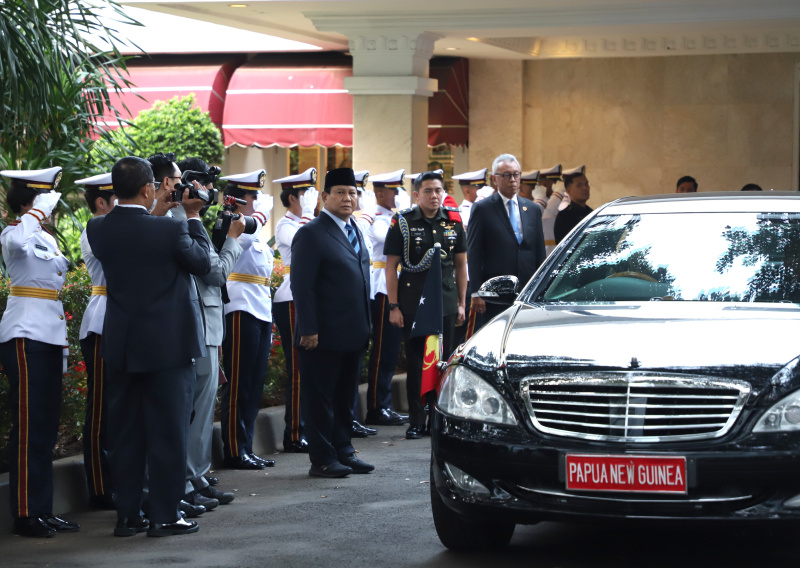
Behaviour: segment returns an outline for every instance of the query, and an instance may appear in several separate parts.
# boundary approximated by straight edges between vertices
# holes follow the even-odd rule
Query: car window
[[[800,303],[800,216],[795,214],[721,213],[672,213],[638,215],[598,216],[585,229],[563,262],[547,276],[546,287],[536,296],[535,301],[584,303],[664,300],[739,302],[783,302]]]

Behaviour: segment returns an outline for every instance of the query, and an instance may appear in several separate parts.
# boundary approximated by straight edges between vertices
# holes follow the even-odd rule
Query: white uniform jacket
[[[384,243],[391,224],[391,220],[394,214],[391,210],[378,206],[374,215],[374,222],[369,228],[367,236],[372,245],[371,257],[372,261],[371,288],[371,300],[378,293],[386,295],[387,293],[385,274],[386,261],[387,259],[384,253]]]
[[[291,246],[295,235],[301,225],[301,218],[296,216],[292,212],[289,212],[277,222],[275,232],[276,247],[280,254],[281,260],[284,266],[290,269],[291,263]],[[282,283],[275,293],[274,302],[278,303],[292,301],[293,299],[290,284],[290,272],[286,272]]]
[[[3,258],[13,286],[62,291],[69,263],[59,250],[55,238],[44,229],[34,215],[25,214],[19,219],[9,224],[0,235]],[[66,322],[62,302],[58,299],[44,299],[28,297],[9,296],[5,311],[0,322],[0,343],[16,338],[27,338],[58,346],[68,346]]]
[[[91,332],[102,336],[103,325],[106,309],[107,299],[107,295],[96,295],[92,294],[82,319],[79,338],[83,341]],[[92,286],[106,286],[106,281],[101,263],[94,255],[88,241],[86,230],[84,230],[80,237],[80,245],[83,258],[90,276]]]
[[[258,233],[252,234],[242,234],[237,240],[243,251],[239,257],[227,282],[227,289],[230,302],[224,305],[224,315],[236,311],[244,311],[263,321],[272,322],[271,302],[272,304],[269,282],[273,266],[273,252]],[[238,274],[248,275],[266,278],[265,284],[237,281],[233,278]]]

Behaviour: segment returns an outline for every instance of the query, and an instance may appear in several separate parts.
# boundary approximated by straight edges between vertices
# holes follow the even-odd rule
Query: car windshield
[[[534,301],[542,302],[599,303],[658,300],[737,302],[781,302],[800,303],[800,214],[715,212],[598,216],[585,230],[564,261],[553,271],[545,288]]]

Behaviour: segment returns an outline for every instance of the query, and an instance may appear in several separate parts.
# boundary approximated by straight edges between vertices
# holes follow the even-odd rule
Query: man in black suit
[[[502,154],[493,161],[492,176],[498,191],[489,197],[475,203],[472,208],[467,236],[469,280],[474,291],[472,301],[478,314],[483,314],[478,325],[485,323],[502,311],[503,306],[487,305],[476,293],[481,284],[494,277],[502,275],[515,275],[524,286],[546,257],[541,209],[529,200],[518,196],[521,174],[519,161],[512,154]]]
[[[108,394],[110,463],[116,491],[118,522],[114,532],[118,536],[129,536],[146,530],[151,537],[197,532],[197,523],[184,521],[178,513],[178,504],[183,496],[186,467],[186,433],[190,418],[194,380],[194,359],[205,355],[202,323],[197,296],[190,274],[203,275],[210,271],[209,244],[198,213],[203,204],[202,200],[183,198],[186,221],[149,215],[156,189],[150,163],[139,158],[127,157],[117,161],[112,170],[112,182],[119,204],[109,214],[91,220],[87,227],[88,240],[95,255],[101,263],[107,280],[107,306],[101,352],[109,368]],[[150,501],[149,520],[142,516],[140,503],[146,463],[148,468]]]
[[[364,240],[352,216],[358,197],[354,172],[349,168],[338,168],[327,173],[322,197],[324,205],[319,216],[299,229],[292,242],[292,264],[291,287],[297,314],[295,341],[299,347],[298,354],[301,382],[301,412],[306,422],[305,429],[311,464],[309,475],[323,477],[343,477],[351,473],[368,473],[375,467],[357,458],[351,442],[353,393],[356,387],[361,360],[367,346],[370,330],[370,260]]]

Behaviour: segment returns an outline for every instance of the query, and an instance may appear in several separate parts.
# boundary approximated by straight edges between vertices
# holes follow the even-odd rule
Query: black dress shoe
[[[14,525],[13,532],[18,535],[28,537],[51,537],[55,535],[57,531],[46,522],[44,518],[36,517],[19,517],[14,519]]]
[[[298,441],[293,441],[284,439],[283,446],[284,452],[289,453],[309,453],[308,442],[303,437]]]
[[[354,420],[352,424],[352,431],[351,436],[357,438],[366,438],[367,436],[376,435],[378,430],[366,427],[362,425],[358,422]]]
[[[236,457],[225,458],[223,463],[225,468],[244,470],[258,470],[263,469],[266,465],[253,461],[248,455],[244,454],[242,456]]]
[[[276,463],[274,460],[265,459],[252,453],[247,455],[251,460],[257,463],[264,465],[264,467],[274,467]]]
[[[354,472],[352,468],[344,465],[338,462],[334,462],[323,466],[318,466],[312,465],[309,471],[309,475],[312,476],[328,478],[339,478],[344,477]]]
[[[402,421],[404,423],[408,422],[409,418],[409,415],[400,413],[397,412],[392,409],[387,409],[387,412],[391,415],[397,419]]]
[[[180,511],[184,512],[187,518],[194,518],[206,512],[206,508],[201,505],[194,505],[182,499],[179,503],[178,507]]]
[[[405,422],[397,416],[392,415],[389,410],[383,409],[374,409],[367,412],[365,423],[374,425],[389,426],[401,425]]]
[[[184,500],[192,505],[205,507],[206,511],[212,510],[220,504],[217,499],[204,496],[196,491],[193,491],[185,495]]]
[[[80,528],[80,524],[67,521],[59,517],[53,515],[49,515],[43,518],[47,524],[58,532],[77,532]]]
[[[107,494],[90,496],[90,505],[94,508],[98,509],[111,510],[116,510],[116,505],[112,495]]]
[[[136,516],[138,517],[124,518],[119,518],[116,526],[114,530],[114,535],[122,537],[132,536],[138,533],[148,530],[150,524],[148,519],[143,516]]]
[[[412,426],[407,429],[406,434],[406,439],[420,439],[426,435],[424,427]]]
[[[340,459],[339,462],[343,465],[352,469],[354,474],[365,474],[374,470],[375,466],[367,463],[355,456],[355,454],[351,454]]]
[[[147,531],[147,536],[158,537],[195,533],[199,531],[199,527],[195,521],[187,521],[183,519],[179,519],[178,521],[171,523],[153,523]]]
[[[206,481],[210,486],[214,486],[218,485],[219,481],[220,480],[216,477],[210,476],[204,476]]]
[[[224,505],[228,504],[233,501],[235,497],[234,493],[230,492],[224,492],[220,491],[213,487],[208,486],[204,488],[196,491],[202,496],[212,498],[218,501],[220,505]]]

